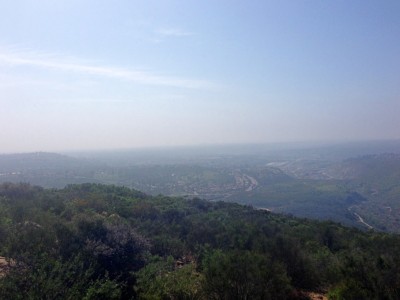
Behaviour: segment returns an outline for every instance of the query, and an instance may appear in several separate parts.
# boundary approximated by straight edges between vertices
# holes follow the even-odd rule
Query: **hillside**
[[[398,284],[400,276],[400,237],[395,235],[364,232],[329,222],[319,222],[274,214],[247,206],[223,202],[210,202],[198,199],[189,200],[161,196],[153,197],[127,188],[94,184],[72,185],[62,189],[45,189],[24,184],[2,184],[0,188],[0,254],[7,262],[0,278],[0,295],[5,299],[225,299],[307,299],[307,291],[327,293],[331,299],[398,299],[400,288]]]
[[[23,182],[42,186],[48,188],[61,188],[68,184],[91,182],[96,182],[93,173],[103,166],[96,162],[84,159],[79,159],[68,156],[55,153],[41,152],[35,152],[32,153],[4,154],[0,155],[0,182],[12,182],[16,183]]]
[[[400,154],[386,153],[386,154],[362,156],[356,158],[348,159],[338,166],[342,177],[350,181],[352,189],[361,194],[367,201],[358,204],[351,208],[356,213],[363,215],[364,219],[376,229],[400,232]]]
[[[367,150],[328,147],[321,149],[288,150],[278,153],[256,148],[252,153],[247,147],[243,150],[232,148],[233,153],[206,149],[178,150],[146,152],[113,152],[102,154],[87,154],[75,157],[51,153],[36,153],[0,155],[0,182],[24,182],[49,188],[63,188],[69,184],[95,183],[112,184],[133,188],[154,196],[159,194],[191,198],[198,198],[216,201],[220,200],[248,205],[279,213],[292,214],[296,216],[324,220],[330,220],[362,229],[372,229],[380,231],[400,232],[400,200],[400,155],[392,153],[365,155],[342,159],[346,154],[363,153]]]

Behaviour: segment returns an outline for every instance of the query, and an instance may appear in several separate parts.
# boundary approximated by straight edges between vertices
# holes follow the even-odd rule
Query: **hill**
[[[400,232],[400,154],[388,153],[383,154],[362,156],[356,158],[348,159],[341,163],[338,167],[341,176],[350,182],[349,186],[354,190],[361,194],[367,201],[363,202],[351,207],[351,210],[363,216],[371,226],[377,229]]]
[[[271,149],[266,147],[198,148],[191,149],[113,152],[87,153],[75,157],[51,153],[37,153],[0,155],[0,182],[24,182],[49,188],[63,188],[69,184],[95,183],[112,184],[137,189],[154,196],[159,194],[192,198],[199,198],[216,201],[220,200],[239,203],[280,213],[291,214],[301,217],[333,221],[367,230],[372,228],[379,231],[400,232],[399,204],[400,186],[400,155],[393,153],[364,154],[368,152],[396,148],[399,143],[374,143],[370,145],[359,144],[337,147],[305,148]],[[354,158],[345,156],[362,153]]]
[[[327,293],[331,299],[397,299],[399,295],[400,261],[398,254],[400,250],[400,237],[396,235],[361,231],[330,222],[321,222],[284,216],[232,203],[147,195],[127,188],[94,184],[70,185],[63,189],[45,189],[24,184],[2,184],[0,189],[0,254],[7,262],[0,278],[0,295],[5,299],[223,299],[307,299],[308,291]]]
[[[93,177],[94,172],[103,165],[96,162],[84,159],[80,159],[55,153],[39,152],[29,153],[7,154],[0,155],[0,182],[13,182],[15,183],[24,182],[49,188],[61,188],[68,184],[91,182],[97,182]]]

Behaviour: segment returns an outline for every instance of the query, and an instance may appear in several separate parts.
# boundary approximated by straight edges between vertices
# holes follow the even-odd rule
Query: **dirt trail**
[[[4,276],[6,273],[9,266],[9,263],[7,262],[5,257],[0,256],[0,278]]]
[[[370,225],[364,221],[362,217],[358,214],[354,212],[354,216],[355,214],[358,218],[360,223],[364,224],[366,226],[370,229],[373,229],[373,226]]]
[[[246,192],[249,192],[255,189],[258,185],[258,181],[254,178],[246,174],[243,174],[243,177],[247,179],[246,181],[250,184],[249,185],[246,190]]]
[[[320,293],[310,292],[309,291],[308,296],[309,296],[311,300],[328,300],[328,297],[327,299],[326,295]]]
[[[357,217],[358,221],[359,222],[364,225],[369,229],[374,229],[374,227],[364,221],[364,220],[358,213],[354,212],[351,209],[355,206],[350,206],[348,209],[349,213],[350,212]]]

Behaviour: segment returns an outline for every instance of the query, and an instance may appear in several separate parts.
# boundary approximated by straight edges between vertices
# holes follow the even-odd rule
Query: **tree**
[[[285,299],[291,290],[289,280],[282,265],[271,261],[267,256],[249,251],[234,251],[223,252],[220,250],[214,250],[207,254],[203,262],[204,274],[204,290],[210,299]]]

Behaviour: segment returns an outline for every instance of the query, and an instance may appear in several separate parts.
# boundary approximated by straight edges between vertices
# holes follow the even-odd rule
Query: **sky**
[[[157,1],[113,0],[0,0],[0,153],[40,151],[55,151],[219,144],[334,141],[350,141],[400,138],[400,1],[396,0],[269,1],[203,0]]]

